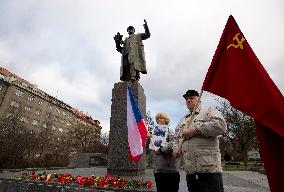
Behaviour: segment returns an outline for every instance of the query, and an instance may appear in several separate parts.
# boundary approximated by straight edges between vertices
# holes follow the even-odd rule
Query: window
[[[20,97],[22,97],[24,95],[23,91],[22,91],[18,89],[17,88],[15,94]]]
[[[46,118],[50,118],[51,116],[50,112],[49,114],[48,112],[46,115]]]
[[[25,106],[25,111],[30,112],[31,112],[32,108],[29,106]]]
[[[33,125],[37,126],[38,124],[38,120],[33,119],[35,120],[32,121],[32,125]]]
[[[70,120],[72,118],[71,114],[68,114],[67,116]]]
[[[56,129],[56,128],[53,124],[52,126],[52,130],[55,131]]]
[[[43,105],[43,101],[41,100],[39,100],[38,104],[41,105]]]
[[[19,121],[26,123],[28,123],[28,118],[23,116],[20,116]]]
[[[37,114],[35,115],[40,115],[41,110],[37,109],[35,113]]]
[[[35,96],[29,95],[28,97],[28,101],[34,101],[35,98],[33,97]]]
[[[19,102],[15,101],[12,101],[10,105],[11,106],[17,108],[19,108],[19,104],[20,106]]]
[[[6,118],[13,119],[11,118],[15,117],[15,114],[11,113],[7,113]]]

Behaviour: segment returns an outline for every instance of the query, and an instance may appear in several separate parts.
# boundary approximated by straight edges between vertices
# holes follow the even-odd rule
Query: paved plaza
[[[227,171],[229,172],[224,172],[223,176],[225,192],[270,192],[267,180],[266,175],[261,174],[257,172],[245,171]],[[91,168],[84,168],[68,169],[48,170],[48,172],[54,173],[52,172],[63,173],[69,172],[75,176],[79,175],[84,176],[89,176],[93,175],[98,176],[103,176],[106,172],[106,167],[93,167]],[[126,177],[131,179],[140,178],[146,179],[150,179],[154,182],[154,178],[152,169],[146,169],[145,175],[141,176],[134,177]],[[2,171],[0,174],[0,178],[10,178],[11,176],[20,175],[23,171],[18,172]],[[187,190],[185,177],[185,173],[181,172],[180,192],[186,192]],[[155,190],[155,184],[154,187]],[[38,171],[41,172],[43,171]],[[1,186],[1,182],[0,185]]]

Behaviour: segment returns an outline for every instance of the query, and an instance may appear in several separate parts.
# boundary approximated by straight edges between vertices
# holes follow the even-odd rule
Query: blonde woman
[[[153,161],[153,168],[155,179],[157,190],[157,192],[166,192],[164,191],[178,192],[179,186],[180,176],[176,166],[175,159],[172,154],[173,150],[173,143],[172,145],[173,134],[170,130],[169,126],[170,120],[167,114],[162,112],[160,112],[155,115],[156,124],[153,129],[151,134],[149,134],[151,141],[149,147],[152,151]]]

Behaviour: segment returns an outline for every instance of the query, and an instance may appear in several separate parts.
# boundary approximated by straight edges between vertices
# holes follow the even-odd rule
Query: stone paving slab
[[[270,192],[266,176],[256,172],[246,171],[228,171],[223,173],[223,177],[224,185],[225,192]],[[107,169],[104,167],[93,167],[89,168],[84,168],[68,169],[48,170],[45,171],[52,173],[54,172],[61,173],[65,173],[69,172],[75,176],[79,175],[84,176],[89,176],[93,175],[98,176],[102,176],[106,173]],[[151,179],[153,182],[153,190],[156,190],[153,173],[152,169],[146,169],[145,175],[141,176],[134,176],[124,177],[122,178],[135,179],[142,179],[146,180]],[[181,176],[180,188],[179,192],[187,192],[187,189],[185,176],[185,172],[180,172]],[[0,172],[0,178],[4,178],[8,179],[12,176],[20,175],[21,173],[27,171],[13,172],[5,171],[7,172]],[[43,170],[38,171],[43,173]]]
[[[226,192],[232,192],[230,191],[237,192],[270,192],[267,180],[266,175],[262,175],[256,172],[244,171],[241,173],[238,171],[231,171],[229,172],[224,172],[223,177],[224,184],[224,188]],[[265,177],[265,182],[259,183],[253,182],[256,180],[264,180]]]

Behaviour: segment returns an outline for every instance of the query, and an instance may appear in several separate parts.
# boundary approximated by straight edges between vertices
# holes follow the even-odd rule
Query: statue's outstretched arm
[[[144,39],[150,38],[151,35],[150,32],[148,25],[146,20],[144,18],[144,24],[143,24],[145,31],[145,32],[142,37],[143,40],[146,40]]]

